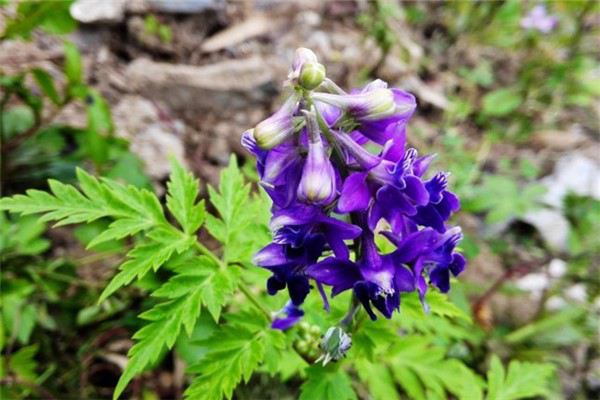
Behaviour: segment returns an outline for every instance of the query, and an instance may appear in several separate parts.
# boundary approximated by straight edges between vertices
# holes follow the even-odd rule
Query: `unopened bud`
[[[317,62],[307,62],[302,65],[298,82],[304,89],[308,90],[312,90],[318,87],[322,83],[325,78],[326,74],[325,67],[321,64]]]
[[[315,100],[324,102],[340,108],[348,112],[357,119],[365,121],[382,119],[393,115],[398,111],[392,90],[385,88],[377,88],[370,91],[357,94],[344,95],[340,95],[324,93],[316,93],[312,96]]]
[[[301,47],[301,48],[296,49],[294,57],[292,64],[292,72],[299,73],[300,70],[305,63],[313,62],[316,63],[318,62],[317,58],[314,52],[309,49]]]
[[[297,103],[297,98],[292,95],[286,102],[275,114],[257,124],[253,131],[253,136],[258,146],[263,149],[271,149],[285,141],[293,135],[295,128],[293,118],[293,113]]]
[[[320,346],[323,352],[323,353],[316,362],[323,361],[323,365],[326,365],[330,360],[336,361],[343,358],[352,345],[351,337],[340,327],[330,327],[323,337]]]
[[[309,132],[308,154],[303,168],[300,182],[297,191],[298,198],[302,201],[318,205],[325,205],[331,203],[334,199],[336,195],[336,179],[334,170],[323,143],[313,115],[308,116],[307,125]]]

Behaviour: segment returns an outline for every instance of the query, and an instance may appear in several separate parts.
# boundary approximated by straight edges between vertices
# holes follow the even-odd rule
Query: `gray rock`
[[[600,199],[600,165],[595,161],[575,151],[563,157],[557,162],[553,174],[541,180],[547,189],[541,200],[549,208],[543,208],[527,213],[522,219],[536,228],[550,248],[560,251],[566,251],[569,228],[569,224],[563,214],[564,199],[570,193]]]
[[[186,128],[179,120],[165,121],[160,119],[159,111],[153,103],[139,96],[125,96],[112,111],[117,135],[130,140],[130,148],[132,152],[139,156],[144,163],[146,172],[153,178],[159,180],[167,176],[170,172],[170,162],[169,157],[174,157],[181,163],[185,165],[185,153],[182,138]]]
[[[116,23],[121,22],[124,18],[126,2],[125,0],[76,0],[70,7],[70,15],[76,20],[82,23],[94,23],[105,22]]]
[[[552,175],[543,179],[542,183],[546,186],[548,190],[542,199],[544,203],[555,208],[562,209],[564,199],[567,194],[572,193],[583,196],[589,196],[600,200],[600,165],[595,161],[581,154],[575,152],[562,157],[557,163]]]
[[[522,219],[536,228],[548,246],[552,249],[559,251],[566,251],[567,247],[568,234],[569,230],[569,224],[567,220],[559,210],[548,208],[543,208],[527,213]]]
[[[145,97],[160,100],[165,103],[174,111],[197,118],[197,113],[210,111],[220,113],[228,113],[261,103],[267,103],[271,99],[274,88],[275,77],[271,65],[272,60],[266,60],[259,57],[252,57],[247,59],[229,60],[205,66],[196,66],[155,62],[145,59],[134,60],[127,68],[125,74],[131,88]]]
[[[223,7],[225,2],[222,0],[148,0],[148,2],[154,10],[162,12],[169,13],[192,14],[207,10]]]

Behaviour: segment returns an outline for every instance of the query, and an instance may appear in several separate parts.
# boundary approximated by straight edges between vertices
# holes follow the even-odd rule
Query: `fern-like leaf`
[[[246,315],[246,321],[263,321],[265,324],[255,325],[245,324],[238,321],[226,325],[218,334],[201,343],[211,351],[196,365],[191,368],[190,372],[199,374],[185,392],[186,398],[197,400],[220,400],[224,398],[231,399],[235,387],[242,381],[247,382],[253,373],[264,361],[270,347],[281,349],[285,347],[285,337],[280,331],[265,329],[266,322],[263,317],[257,314]]]
[[[327,368],[317,365],[307,369],[307,379],[302,385],[299,400],[310,400],[314,399],[333,400],[354,400],[357,398],[351,385],[351,381],[348,375],[341,368],[327,367]]]
[[[550,364],[544,363],[534,363],[513,361],[509,364],[507,373],[496,355],[491,360],[490,369],[488,373],[488,389],[487,400],[513,400],[548,395],[549,389],[549,380],[554,371],[554,367]]]
[[[192,174],[188,172],[177,162],[173,160],[172,165],[172,172],[169,183],[167,185],[168,189],[167,198],[167,207],[184,231],[188,234],[194,234],[201,226],[205,218],[205,210],[204,201],[196,202],[199,190],[199,182]]]

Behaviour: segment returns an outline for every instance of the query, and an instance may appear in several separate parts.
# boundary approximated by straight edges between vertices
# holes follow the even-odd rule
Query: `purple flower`
[[[298,307],[292,302],[289,300],[285,307],[276,313],[276,317],[273,321],[271,325],[272,329],[282,330],[286,330],[290,328],[296,324],[300,320],[304,314],[304,311]],[[281,313],[285,315],[285,317],[280,317]]]
[[[465,258],[455,250],[462,236],[460,228],[449,225],[450,216],[459,209],[459,198],[448,190],[448,174],[443,171],[426,176],[434,155],[419,156],[416,149],[406,147],[406,125],[417,105],[414,96],[379,80],[348,94],[324,76],[324,70],[310,50],[298,49],[289,76],[289,85],[294,93],[275,114],[242,135],[242,144],[255,156],[260,183],[273,201],[271,224],[273,241],[256,254],[254,263],[272,272],[267,282],[267,291],[271,296],[286,288],[291,300],[276,316],[272,326],[277,329],[288,329],[302,317],[301,305],[312,288],[316,288],[323,298],[325,309],[329,308],[324,286],[331,286],[331,297],[352,289],[356,304],[361,304],[373,320],[377,311],[387,318],[400,309],[401,293],[417,291],[425,307],[425,295],[430,284],[445,293],[449,290],[451,277],[460,274],[465,266]],[[391,230],[382,233],[397,247],[390,254],[382,254],[375,244],[375,233],[380,227]]]
[[[281,244],[290,244],[297,247],[302,246],[306,239],[308,237],[316,232],[320,233],[331,250],[340,258],[348,258],[349,252],[347,247],[344,241],[354,239],[358,237],[362,231],[360,227],[338,219],[329,216],[318,207],[297,203],[289,207],[274,210],[270,226],[274,236],[274,242]]]
[[[426,228],[401,237],[388,232],[382,232],[398,248],[390,255],[396,265],[409,265],[414,280],[414,284],[423,302],[427,289],[427,285],[423,275],[427,274],[431,283],[444,293],[450,289],[450,273],[456,277],[463,271],[466,264],[464,257],[459,253],[455,252],[455,248],[462,238],[462,233],[458,226],[441,234],[432,228]]]
[[[409,270],[401,264],[396,264],[392,255],[380,255],[375,245],[373,234],[368,231],[361,236],[361,258],[356,262],[335,257],[330,257],[308,268],[306,272],[311,278],[324,283],[332,287],[332,297],[349,289],[353,289],[354,293],[365,308],[371,319],[375,320],[376,316],[371,306],[375,307],[387,318],[391,318],[393,311],[399,309],[400,303],[400,292],[406,292],[414,290],[413,278]]]
[[[305,271],[306,267],[316,262],[323,250],[324,246],[324,240],[322,235],[311,235],[306,237],[302,246],[296,247],[290,244],[282,244],[272,243],[266,246],[256,254],[253,260],[255,264],[271,271],[273,275],[267,280],[267,290],[270,295],[274,295],[279,291],[287,287],[291,301],[296,305],[301,305],[311,289]]]
[[[548,14],[545,5],[540,4],[534,7],[526,16],[521,19],[521,28],[532,30],[530,29],[536,30],[542,33],[546,34],[553,30],[558,23],[558,19],[556,16]]]

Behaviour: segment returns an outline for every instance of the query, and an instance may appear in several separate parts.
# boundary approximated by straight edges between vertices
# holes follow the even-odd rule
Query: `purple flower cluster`
[[[371,318],[376,319],[375,309],[388,319],[400,305],[401,293],[417,291],[423,303],[429,283],[446,293],[450,287],[450,278],[464,271],[465,259],[455,248],[462,237],[460,228],[446,225],[450,216],[459,209],[459,199],[447,189],[447,173],[439,172],[426,177],[433,156],[421,156],[406,144],[406,126],[416,107],[415,96],[376,80],[360,90],[347,93],[325,77],[325,70],[310,49],[298,49],[287,83],[292,93],[279,110],[243,135],[242,144],[256,156],[260,182],[273,201],[271,228],[274,240],[256,254],[254,262],[273,273],[267,282],[267,292],[272,295],[287,288],[290,300],[273,326],[282,330],[291,326],[303,316],[301,306],[312,287],[317,288],[328,310],[328,299],[324,286],[331,287],[331,297],[351,289]],[[384,235],[395,247],[394,251],[383,255],[375,241],[376,235]]]

